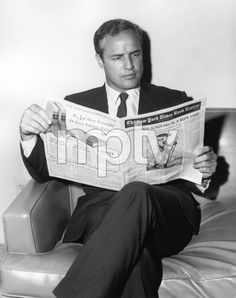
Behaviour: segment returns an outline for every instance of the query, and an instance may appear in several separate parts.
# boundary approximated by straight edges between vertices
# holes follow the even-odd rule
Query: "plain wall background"
[[[0,150],[1,177],[0,182],[0,214],[4,211],[12,201],[20,188],[29,178],[20,158],[19,147],[18,125],[23,111],[32,103],[43,105],[47,94],[52,94],[63,97],[68,94],[80,91],[103,84],[104,78],[102,71],[96,64],[92,40],[94,32],[102,22],[114,18],[126,18],[140,25],[149,35],[151,40],[152,76],[152,83],[182,90],[195,98],[208,97],[207,106],[212,107],[236,107],[236,1],[232,0],[145,0],[121,0],[117,1],[109,0],[20,0],[0,0],[0,127],[2,127]],[[0,222],[0,242],[4,242],[2,225]]]

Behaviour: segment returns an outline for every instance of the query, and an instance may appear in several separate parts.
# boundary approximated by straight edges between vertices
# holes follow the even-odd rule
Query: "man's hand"
[[[21,139],[24,141],[30,139],[35,135],[37,135],[41,133],[46,133],[51,125],[51,121],[48,116],[45,110],[43,109],[39,106],[35,104],[34,104],[29,107],[29,108],[25,110],[22,116],[20,123],[20,129]]]
[[[212,148],[208,146],[203,146],[205,147],[198,148],[196,152],[195,153],[196,157],[195,157],[193,166],[200,171],[203,175],[202,179],[209,179],[215,172],[217,164],[217,156],[214,152]]]

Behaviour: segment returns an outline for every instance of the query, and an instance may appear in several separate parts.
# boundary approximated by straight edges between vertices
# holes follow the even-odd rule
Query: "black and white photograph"
[[[118,0],[0,0],[0,125],[2,129],[0,151],[1,178],[0,183],[0,297],[33,298],[236,298],[236,67],[236,2],[232,0]]]

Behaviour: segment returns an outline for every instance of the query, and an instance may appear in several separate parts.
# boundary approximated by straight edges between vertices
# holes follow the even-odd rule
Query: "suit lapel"
[[[138,110],[138,114],[142,114],[151,112],[157,109],[157,106],[155,102],[155,105],[152,98],[153,94],[150,92],[149,87],[149,86],[145,84],[142,84],[140,90],[139,106]]]
[[[102,87],[98,89],[98,91],[96,95],[93,99],[92,105],[91,106],[95,109],[105,113],[108,113],[108,103],[106,91],[105,86],[104,84]]]

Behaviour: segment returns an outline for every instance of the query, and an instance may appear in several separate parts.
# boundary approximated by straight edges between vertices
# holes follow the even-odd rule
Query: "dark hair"
[[[107,35],[115,36],[122,32],[126,30],[133,30],[134,32],[137,36],[140,42],[140,43],[142,47],[143,41],[143,34],[141,28],[137,25],[127,20],[121,19],[114,19],[106,22],[101,25],[96,32],[95,31],[93,42],[94,40],[94,47],[97,54],[102,58],[103,56],[103,50],[100,46],[100,41]]]

